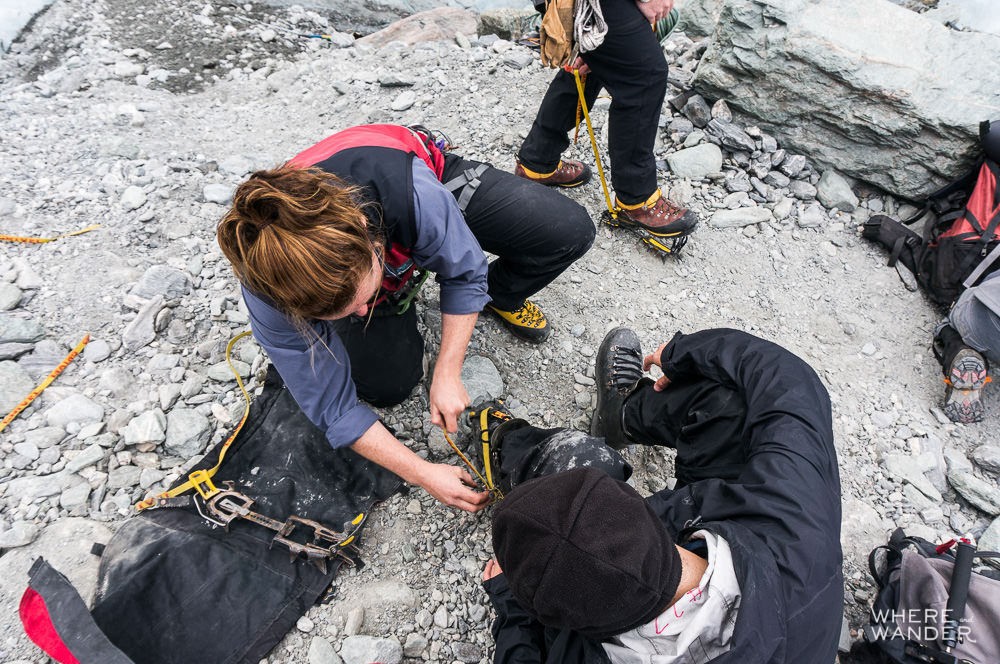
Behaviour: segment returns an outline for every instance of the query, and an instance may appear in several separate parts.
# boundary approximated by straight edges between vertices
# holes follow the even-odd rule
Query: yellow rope
[[[230,340],[226,348],[226,361],[236,380],[245,400],[245,408],[243,416],[234,430],[221,447],[216,464],[211,469],[193,471],[186,482],[172,489],[139,502],[135,507],[138,512],[155,505],[159,499],[175,497],[192,489],[196,490],[202,497],[207,499],[220,490],[210,481],[220,467],[229,448],[241,430],[248,418],[251,404],[250,397],[238,372],[232,363],[231,355],[232,349],[239,340],[251,334],[249,330],[237,335]]]
[[[607,207],[612,219],[617,219],[617,210],[614,206],[611,199],[602,163],[585,98],[584,93],[584,89],[579,70],[574,69],[573,72],[579,97],[579,104],[585,119],[602,187],[606,202]]]
[[[29,237],[8,235],[0,234],[0,241],[18,243],[42,244],[73,236],[80,235],[94,230],[100,228],[100,224],[93,224],[82,229],[48,238]]]
[[[70,352],[56,368],[9,413],[0,422],[0,431],[2,431],[26,408],[58,377],[83,349],[90,340],[90,335],[86,334],[79,344]]]

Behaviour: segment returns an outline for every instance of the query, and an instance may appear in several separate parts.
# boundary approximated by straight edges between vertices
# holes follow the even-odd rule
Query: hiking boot
[[[519,309],[512,311],[502,310],[490,304],[486,308],[497,315],[500,319],[516,336],[533,343],[539,343],[548,338],[551,330],[544,314],[538,306],[529,300],[525,300],[524,304]]]
[[[575,160],[561,160],[555,170],[549,173],[539,173],[524,167],[518,159],[514,175],[548,186],[557,186],[565,188],[577,187],[591,180],[591,170],[585,163]]]
[[[685,208],[678,207],[664,197],[659,189],[648,199],[643,203],[633,206],[626,206],[615,201],[619,209],[616,221],[618,225],[629,226],[640,228],[659,238],[681,237],[690,234],[697,226],[698,218],[695,213]]]
[[[466,417],[472,432],[471,453],[478,463],[487,482],[499,487],[502,492],[509,490],[506,482],[500,483],[501,446],[504,433],[514,428],[519,428],[528,424],[525,420],[514,418],[501,399],[477,403],[468,411]]]
[[[945,397],[944,413],[953,422],[965,424],[980,422],[984,416],[984,407],[981,400],[981,391],[990,380],[986,363],[982,355],[971,348],[965,347],[957,353],[950,366],[945,380],[947,387]]]
[[[620,327],[612,330],[606,335],[597,354],[596,365],[597,403],[591,426],[591,435],[604,438],[609,446],[620,450],[633,441],[625,430],[623,406],[626,400],[637,388],[654,382],[643,374],[643,360],[640,341],[635,332],[628,328]]]

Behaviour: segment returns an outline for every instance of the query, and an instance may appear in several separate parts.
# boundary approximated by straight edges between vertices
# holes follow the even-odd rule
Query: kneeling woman
[[[479,311],[490,310],[516,335],[537,343],[547,338],[550,328],[539,307],[527,299],[551,282],[592,245],[595,227],[583,207],[540,185],[443,151],[426,131],[391,125],[365,125],[337,132],[276,169],[256,172],[235,192],[233,207],[218,225],[217,239],[241,283],[255,338],[263,346],[301,408],[335,447],[347,446],[423,488],[441,502],[472,512],[485,506],[489,494],[472,490],[472,478],[460,467],[426,462],[398,441],[358,397],[377,407],[401,403],[423,376],[423,342],[409,298],[417,271],[434,272],[440,285],[441,343],[429,391],[431,422],[453,432],[469,399],[459,375]],[[483,249],[499,256],[488,267]]]

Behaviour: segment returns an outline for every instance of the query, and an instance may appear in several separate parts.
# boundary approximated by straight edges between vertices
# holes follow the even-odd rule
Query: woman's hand
[[[472,489],[475,484],[468,472],[458,467],[445,464],[428,464],[416,482],[441,503],[470,512],[476,512],[484,508],[489,502],[490,496],[489,492],[478,492]]]
[[[435,372],[429,394],[431,422],[449,432],[454,433],[457,429],[458,418],[470,402],[468,394],[459,376],[443,372]]]

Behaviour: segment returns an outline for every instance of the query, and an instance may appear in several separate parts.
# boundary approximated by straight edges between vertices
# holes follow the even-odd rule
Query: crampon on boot
[[[602,222],[616,228],[623,228],[638,236],[642,242],[664,255],[671,254],[678,254],[686,244],[690,235],[696,228],[698,221],[697,215],[688,209],[679,207],[672,203],[657,189],[651,197],[643,203],[632,206],[625,206],[616,202],[613,213],[606,209],[602,214]]]
[[[523,425],[525,421],[514,418],[501,399],[478,403],[468,410],[466,416],[472,432],[471,455],[481,468],[480,479],[497,500],[502,499],[505,492],[510,490],[509,482],[500,481],[501,445],[503,432],[510,428]]]

